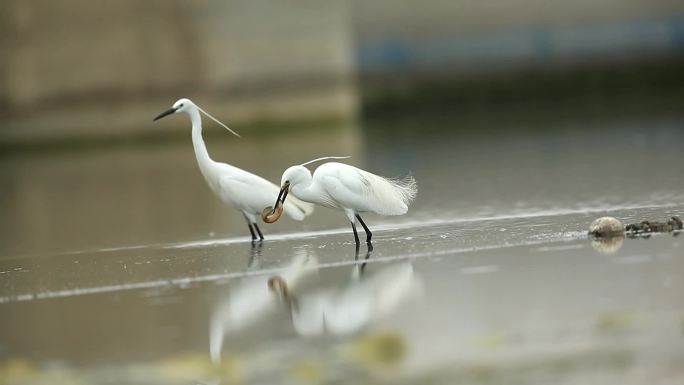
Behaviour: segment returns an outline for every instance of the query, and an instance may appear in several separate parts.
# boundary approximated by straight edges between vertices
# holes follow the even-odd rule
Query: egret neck
[[[187,111],[190,116],[192,125],[192,141],[198,165],[203,175],[207,181],[210,181],[211,172],[214,161],[210,158],[204,141],[202,135],[202,127],[200,113],[195,107]]]
[[[300,199],[313,203],[319,204],[325,206],[330,206],[329,201],[328,201],[321,198],[328,195],[322,190],[318,184],[313,183],[311,174],[309,173],[304,180],[300,180],[295,184],[290,187],[290,192],[295,196]]]

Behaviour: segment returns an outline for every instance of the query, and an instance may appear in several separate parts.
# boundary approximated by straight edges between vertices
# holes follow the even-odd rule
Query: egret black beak
[[[282,214],[284,210],[284,204],[289,188],[289,183],[285,183],[281,189],[275,203],[273,207],[268,207],[264,208],[261,214],[262,220],[266,223],[275,223],[279,219]]]
[[[281,189],[278,196],[275,204],[272,213],[275,213],[279,201],[284,205],[286,197],[287,197],[289,190],[289,183],[285,183]]]
[[[155,121],[156,121],[168,115],[175,113],[177,109],[172,107],[172,108],[169,109],[161,113],[152,120]]]

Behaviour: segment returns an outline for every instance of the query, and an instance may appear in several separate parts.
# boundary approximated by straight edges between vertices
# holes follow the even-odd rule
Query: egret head
[[[288,168],[283,174],[281,180],[281,187],[289,186],[293,186],[311,179],[311,172],[305,167],[301,165],[296,165]]]
[[[186,98],[181,98],[173,104],[171,108],[161,113],[152,120],[155,121],[160,119],[171,114],[178,112],[188,112],[191,108],[196,107],[192,101]]]
[[[285,170],[281,179],[281,189],[274,206],[265,208],[262,212],[262,219],[267,223],[273,223],[278,220],[278,219],[282,213],[285,200],[290,190],[295,188],[299,185],[309,185],[312,181],[312,174],[305,166],[322,160],[335,159],[346,159],[350,156],[329,156],[325,157],[317,158],[299,165],[292,166]]]
[[[179,112],[184,112],[188,113],[193,121],[193,126],[195,123],[195,114],[190,113],[193,111],[197,112],[198,111],[200,112],[217,123],[236,136],[241,138],[241,136],[227,126],[195,104],[189,99],[185,98],[181,98],[173,104],[171,108],[161,113],[152,120],[155,121],[160,119],[166,116]],[[199,114],[196,114],[197,118],[197,122],[199,122]]]
[[[283,175],[281,181],[281,189],[277,198],[274,206],[270,206],[264,209],[262,213],[262,219],[267,223],[273,223],[279,219],[283,211],[285,201],[291,187],[311,179],[312,177],[310,172],[306,167],[299,165],[288,168]]]
[[[177,112],[186,112],[193,107],[196,107],[194,103],[189,99],[185,98],[181,98],[173,104],[172,108],[174,108],[176,113]]]

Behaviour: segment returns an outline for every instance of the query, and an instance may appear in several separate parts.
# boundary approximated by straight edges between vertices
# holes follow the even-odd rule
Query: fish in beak
[[[284,203],[289,191],[289,183],[285,183],[281,189],[275,203],[275,206],[271,207],[266,207],[262,212],[262,220],[266,223],[273,223],[277,221],[281,216],[283,212],[284,208],[283,209]]]

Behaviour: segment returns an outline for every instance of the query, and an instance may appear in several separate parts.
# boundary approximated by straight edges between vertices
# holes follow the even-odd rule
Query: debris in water
[[[617,219],[613,217],[600,217],[592,222],[589,229],[589,234],[596,237],[609,237],[618,235],[622,235],[624,232],[624,228],[621,222]]]
[[[665,222],[649,221],[645,220],[638,223],[628,224],[625,228],[625,232],[629,235],[645,234],[659,232],[671,232],[683,229],[683,221],[678,216],[673,216]]]
[[[644,220],[638,223],[629,224],[623,227],[622,223],[617,219],[613,217],[602,217],[595,220],[591,223],[589,230],[589,235],[599,238],[621,236],[625,234],[629,236],[662,232],[672,232],[684,229],[684,224],[678,216],[673,216],[665,222],[652,221]]]

